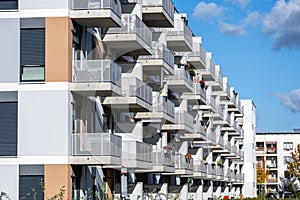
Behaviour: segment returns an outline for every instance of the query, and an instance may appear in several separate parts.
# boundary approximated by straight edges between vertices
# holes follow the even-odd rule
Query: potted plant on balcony
[[[168,145],[164,147],[164,153],[170,154],[174,154],[175,152],[175,147],[172,145]]]
[[[187,153],[185,156],[186,162],[189,163],[190,163],[190,161],[192,158],[191,154]]]
[[[205,165],[207,166],[208,164],[207,160],[206,162],[207,157],[205,156],[204,155],[203,160]]]
[[[217,165],[218,166],[222,168],[224,167],[223,163],[221,159],[218,159],[216,163]]]

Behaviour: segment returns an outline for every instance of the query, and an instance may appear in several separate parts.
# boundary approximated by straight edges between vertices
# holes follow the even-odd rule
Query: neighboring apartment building
[[[243,193],[244,175],[244,134],[251,136],[254,132],[248,126],[249,122],[255,124],[255,114],[252,103],[246,103],[242,106],[237,93],[228,84],[227,78],[223,77],[219,66],[214,63],[211,53],[206,52],[202,45],[201,37],[195,37],[188,26],[186,14],[179,14],[170,0],[5,0],[0,2],[0,72],[0,167],[0,191],[6,192],[13,199],[20,199],[36,187],[38,199],[49,197],[59,192],[62,185],[67,189],[63,199],[79,199],[83,197],[121,197],[121,166],[128,170],[127,193],[129,199],[137,199],[145,195],[176,197],[183,199],[207,199],[213,196],[237,196]],[[243,106],[248,109],[247,113],[253,117],[252,121],[244,120]],[[45,193],[41,193],[40,182],[45,186]],[[244,121],[248,128],[242,129]]]
[[[284,186],[284,182],[289,182],[287,181],[290,177],[290,176],[287,170],[287,161],[291,161],[291,153],[297,146],[300,142],[300,132],[297,128],[292,132],[267,132],[263,133],[261,132],[256,134],[256,154],[257,162],[262,166],[265,162],[265,169],[269,171],[267,179],[264,184],[264,188],[268,191],[279,191],[283,190]]]

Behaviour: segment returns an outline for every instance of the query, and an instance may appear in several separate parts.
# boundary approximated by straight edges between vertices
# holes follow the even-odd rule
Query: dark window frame
[[[3,11],[18,11],[19,7],[19,0],[1,0],[0,3],[0,12]]]
[[[22,31],[32,31],[36,30],[39,31],[43,31],[43,41],[44,41],[43,45],[44,49],[43,47],[44,52],[42,53],[43,55],[43,62],[39,64],[34,63],[30,64],[28,64],[24,65],[22,59],[22,46],[20,48],[20,82],[26,83],[27,82],[45,82],[45,52],[46,40],[45,35],[46,31],[45,28],[44,28],[38,27],[40,28],[21,28],[20,31],[20,45],[22,45],[22,35]],[[24,81],[22,75],[23,77],[24,69],[27,68],[33,68],[31,69],[38,68],[43,68],[43,78],[39,79],[25,80]]]

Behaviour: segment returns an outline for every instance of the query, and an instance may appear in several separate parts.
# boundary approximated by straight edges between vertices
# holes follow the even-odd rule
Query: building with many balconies
[[[286,184],[291,177],[287,169],[287,161],[292,161],[291,153],[297,146],[300,142],[300,133],[299,129],[295,129],[291,132],[260,132],[256,134],[256,157],[257,163],[260,167],[264,167],[267,172],[268,170],[266,182],[264,183],[262,188],[265,188],[266,191],[274,191],[281,192],[285,190],[290,190],[287,184]]]
[[[127,199],[137,199],[146,195],[186,199],[207,199],[216,196],[225,196],[236,197],[242,194],[247,194],[248,187],[243,187],[245,180],[245,172],[244,135],[253,136],[255,129],[244,128],[245,123],[255,126],[255,112],[251,103],[242,104],[233,88],[229,86],[227,78],[223,76],[220,66],[215,64],[211,53],[206,51],[203,46],[201,37],[195,36],[189,26],[186,14],[179,13],[171,0],[35,0],[6,0],[0,2],[0,50],[1,61],[0,66],[0,136],[0,190],[6,193],[13,199],[31,199],[33,194],[39,199],[46,199],[58,193],[63,186],[66,191],[63,199],[100,198],[119,198],[125,193],[121,187],[121,168],[127,168]],[[244,120],[246,115],[253,116],[249,122]],[[246,145],[254,145],[255,137]],[[247,172],[256,168],[247,168]],[[39,187],[41,182],[45,190]]]

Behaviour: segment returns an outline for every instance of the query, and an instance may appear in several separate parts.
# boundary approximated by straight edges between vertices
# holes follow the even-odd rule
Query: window
[[[45,79],[45,25],[44,18],[30,18],[28,19],[21,19],[20,42],[20,58],[21,70],[20,68],[21,74],[20,81],[23,82],[44,81]]]
[[[43,186],[44,184],[44,166],[42,165],[20,165],[19,168],[19,199],[29,200],[34,199],[34,195],[36,195],[36,199],[43,200],[44,198]]]
[[[18,0],[0,0],[0,10],[17,10],[18,8]]]
[[[292,162],[293,161],[291,156],[284,156],[284,165],[288,164],[287,163],[287,161]]]
[[[0,156],[6,156],[13,157],[17,156],[17,133],[18,121],[17,117],[18,113],[17,92],[0,92],[0,139],[1,137],[0,144]]]
[[[289,151],[293,149],[293,142],[284,142],[283,145],[283,149],[287,151]]]

